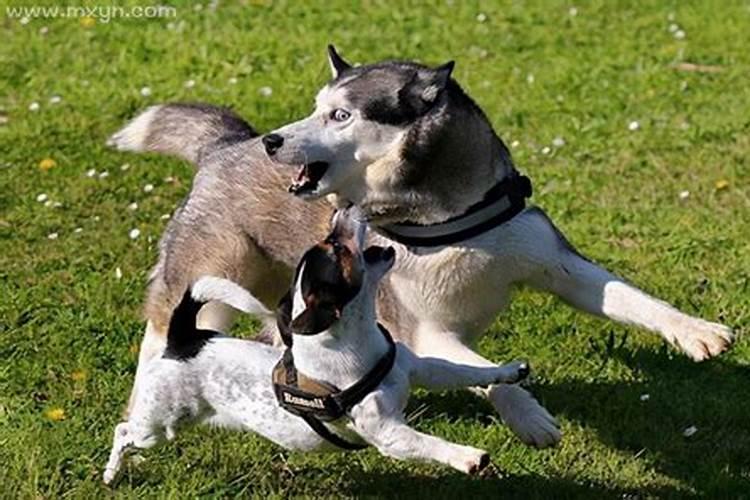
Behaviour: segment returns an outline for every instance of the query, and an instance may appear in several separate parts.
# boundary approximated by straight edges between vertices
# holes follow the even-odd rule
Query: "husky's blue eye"
[[[330,115],[331,119],[338,122],[342,122],[346,121],[350,118],[351,114],[347,110],[340,108],[336,108],[338,109],[333,110]]]

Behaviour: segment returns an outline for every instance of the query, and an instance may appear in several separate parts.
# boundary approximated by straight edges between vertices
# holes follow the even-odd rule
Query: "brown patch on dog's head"
[[[290,328],[294,333],[311,335],[326,330],[341,317],[344,306],[352,300],[360,290],[362,282],[362,271],[356,260],[356,255],[346,246],[330,238],[315,246],[306,252],[297,269],[294,288],[290,293],[292,308]]]
[[[292,288],[282,300],[278,310],[279,328],[283,335],[289,336],[293,333],[307,335],[317,334],[331,327],[342,315],[345,306],[358,295],[364,284],[366,271],[373,271],[377,281],[382,274],[383,269],[390,268],[395,254],[393,250],[374,246],[362,251],[364,242],[365,224],[358,219],[358,213],[349,209],[339,211],[333,216],[331,233],[322,241],[308,250],[304,255],[297,267]]]

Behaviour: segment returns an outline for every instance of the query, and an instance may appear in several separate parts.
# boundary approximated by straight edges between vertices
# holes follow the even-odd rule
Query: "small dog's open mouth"
[[[295,179],[293,179],[293,183],[289,186],[288,191],[296,195],[301,195],[316,191],[319,182],[325,174],[329,166],[328,162],[314,162],[312,163],[302,165]]]

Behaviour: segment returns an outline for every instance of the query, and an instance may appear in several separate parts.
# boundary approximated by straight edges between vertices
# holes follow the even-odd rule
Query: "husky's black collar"
[[[324,382],[309,378],[298,372],[295,366],[291,348],[291,336],[281,335],[287,347],[282,357],[274,368],[272,375],[274,391],[280,406],[289,412],[302,418],[320,436],[338,447],[348,450],[364,449],[368,445],[349,442],[331,431],[323,422],[334,421],[345,415],[357,404],[377,387],[389,373],[395,361],[396,346],[388,330],[378,323],[378,325],[389,345],[388,351],[364,377],[349,387],[343,390]]]
[[[467,209],[463,214],[436,224],[426,225],[400,223],[372,227],[378,232],[390,239],[408,246],[421,247],[435,247],[460,242],[481,234],[502,224],[513,218],[526,207],[525,199],[532,195],[532,185],[529,178],[515,172],[490,188],[483,200]]]

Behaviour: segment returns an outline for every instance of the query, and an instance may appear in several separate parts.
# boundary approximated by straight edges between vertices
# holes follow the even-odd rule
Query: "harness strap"
[[[363,443],[352,443],[346,440],[329,430],[327,426],[319,420],[309,415],[301,416],[305,421],[319,436],[340,448],[352,451],[360,450],[368,447],[368,445]]]
[[[482,201],[468,208],[466,212],[460,215],[439,223],[428,225],[405,223],[388,224],[384,226],[372,227],[379,233],[395,241],[409,246],[424,247],[435,247],[464,241],[494,228],[513,218],[526,207],[525,199],[532,195],[532,185],[529,178],[515,172],[492,187],[485,195]]]
[[[365,376],[343,391],[328,383],[310,378],[298,372],[294,364],[291,346],[287,347],[282,357],[274,368],[272,375],[274,391],[280,406],[289,412],[302,418],[319,435],[338,447],[349,450],[361,449],[367,446],[348,442],[328,429],[323,422],[336,420],[345,415],[380,384],[390,371],[395,361],[396,347],[391,335],[382,325],[377,324],[389,344],[389,350]]]

